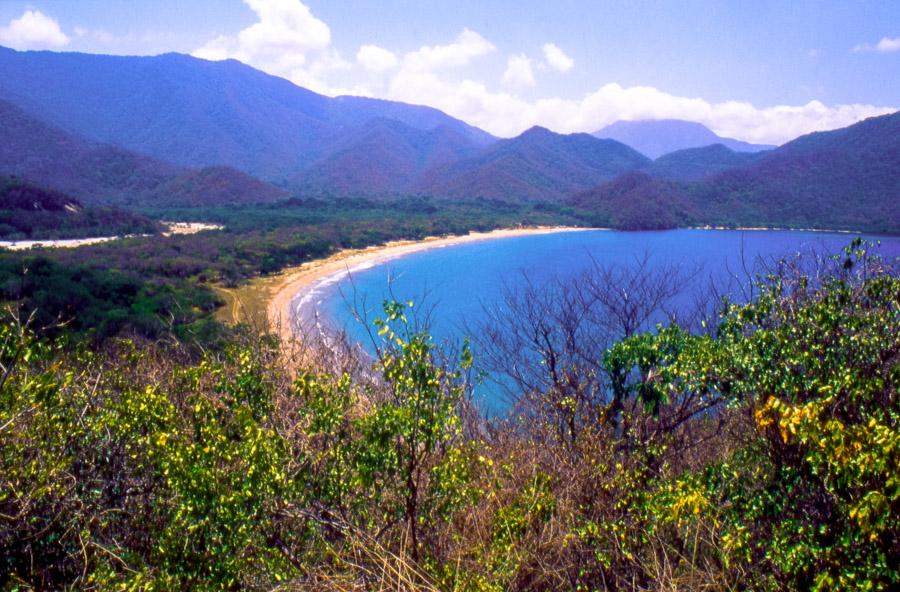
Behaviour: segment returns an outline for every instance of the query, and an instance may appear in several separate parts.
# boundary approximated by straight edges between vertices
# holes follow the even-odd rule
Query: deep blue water
[[[489,240],[434,249],[409,255],[372,268],[353,272],[352,281],[345,278],[323,291],[318,310],[333,325],[347,330],[350,336],[365,345],[369,342],[365,329],[355,319],[349,302],[365,301],[370,320],[381,312],[381,303],[388,295],[388,277],[394,296],[402,300],[422,301],[434,308],[432,332],[437,339],[463,337],[464,326],[476,326],[484,315],[484,305],[499,302],[504,285],[520,281],[524,269],[536,283],[555,277],[574,277],[594,260],[603,263],[624,264],[648,252],[652,264],[677,263],[690,267],[703,266],[702,276],[720,278],[743,269],[742,260],[751,262],[758,257],[781,257],[812,249],[837,253],[852,240],[853,235],[795,231],[727,231],[682,229],[669,231],[633,232],[601,231],[569,232]],[[881,255],[888,257],[900,256],[900,237],[866,237],[882,242]]]

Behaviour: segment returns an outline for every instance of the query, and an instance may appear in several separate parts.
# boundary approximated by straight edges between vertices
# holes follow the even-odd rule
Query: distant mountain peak
[[[663,155],[679,150],[704,147],[715,144],[721,144],[736,152],[757,152],[774,148],[769,145],[759,145],[719,136],[699,122],[675,119],[645,119],[647,120],[618,121],[594,133],[595,137],[613,139],[628,145],[649,157],[655,159]]]
[[[545,127],[538,125],[534,125],[523,132],[519,137],[530,135],[562,135],[556,133]]]

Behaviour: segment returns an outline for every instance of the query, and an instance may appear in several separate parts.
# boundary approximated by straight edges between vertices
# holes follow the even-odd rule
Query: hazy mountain
[[[873,232],[900,232],[900,117],[899,113],[871,118],[843,129],[806,135],[734,169],[693,182],[679,182],[656,179],[645,173],[627,175],[572,197],[569,202],[592,211],[598,223],[605,221],[615,226],[627,228],[650,228],[689,224],[760,225],[862,230]]]
[[[219,167],[196,170],[175,166],[113,146],[90,141],[42,122],[7,102],[0,101],[0,127],[3,131],[3,140],[0,144],[0,173],[14,175],[66,193],[88,204],[193,205],[271,201],[284,197],[284,192],[235,170]]]
[[[196,167],[215,165],[232,167],[269,180],[287,179],[325,156],[343,130],[360,126],[372,118],[391,118],[412,127],[429,130],[445,127],[477,145],[485,145],[494,139],[488,134],[431,108],[355,97],[328,98],[235,61],[210,62],[179,54],[144,57],[109,56],[73,53],[19,52],[0,47],[0,96],[47,122],[96,141],[113,144],[178,165]]]
[[[770,145],[753,144],[719,136],[700,123],[674,119],[655,120],[618,121],[594,133],[595,137],[613,139],[627,145],[653,159],[674,151],[707,146],[714,144],[721,144],[736,152],[755,152],[775,148]]]
[[[601,140],[586,134],[561,135],[540,127],[534,127],[515,138],[498,141],[471,157],[445,167],[423,178],[417,187],[423,192],[446,197],[481,197],[511,200],[558,200],[620,174],[650,164],[648,159],[631,148],[612,140]]]
[[[666,154],[658,158],[645,170],[649,175],[663,179],[686,181],[698,180],[716,174],[748,165],[762,158],[767,152],[736,152],[721,144],[714,144],[709,146],[680,150]]]
[[[359,127],[346,130],[329,149],[330,155],[316,162],[295,179],[298,185],[314,191],[361,194],[383,194],[407,192],[424,176],[434,170],[475,154],[480,146],[450,127],[440,126],[431,130],[418,129],[392,119],[376,118]]]
[[[482,147],[495,142],[497,138],[478,128],[451,117],[441,111],[431,107],[373,98],[352,96],[338,96],[330,100],[330,118],[344,126],[358,126],[374,119],[390,119],[419,130],[432,131],[443,129],[458,135],[474,145]]]

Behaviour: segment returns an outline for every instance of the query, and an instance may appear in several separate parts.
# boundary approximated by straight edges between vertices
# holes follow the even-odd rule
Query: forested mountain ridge
[[[569,203],[585,211],[593,212],[592,224],[601,227],[609,227],[625,230],[651,230],[672,228],[689,225],[702,217],[696,204],[692,201],[681,183],[655,178],[643,171],[632,171],[591,189],[578,193],[569,199]]]
[[[359,97],[325,97],[235,61],[211,62],[177,54],[140,58],[45,52],[21,52],[0,48],[0,111],[7,140],[0,149],[0,173],[16,174],[90,203],[117,203],[141,206],[218,204],[274,200],[300,194],[337,198],[416,195],[448,199],[486,198],[522,202],[564,202],[587,190],[594,195],[569,202],[587,204],[619,203],[632,210],[661,211],[658,203],[648,204],[650,196],[677,210],[657,219],[620,211],[615,218],[628,218],[627,227],[676,223],[806,226],[892,231],[898,228],[898,114],[875,118],[844,129],[806,135],[769,152],[746,153],[765,147],[721,139],[701,125],[683,121],[623,122],[613,127],[649,137],[655,129],[657,144],[723,142],[664,154],[653,161],[621,142],[580,134],[561,135],[537,126],[513,138],[499,140],[433,108]],[[642,176],[630,176],[620,184],[603,185],[634,170],[671,183],[654,183]],[[279,182],[278,189],[244,173]],[[611,201],[602,195],[613,188],[617,197]],[[186,166],[216,165],[201,172]],[[630,201],[622,195],[641,189]]]
[[[650,164],[649,159],[630,148],[613,140],[601,140],[586,134],[558,134],[541,127],[533,127],[517,137],[497,142],[472,157],[447,166],[419,184],[421,192],[446,197],[481,197],[511,200],[539,200],[558,201],[571,194],[623,173]]]
[[[870,118],[846,128],[806,135],[770,152],[752,156],[747,164],[691,182],[656,181],[651,177],[667,160],[686,155],[677,153],[659,159],[646,169],[647,174],[629,177],[626,182],[602,184],[585,193],[573,196],[568,202],[592,210],[598,220],[628,219],[630,227],[654,228],[696,224],[825,228],[900,233],[900,111],[893,114]]]
[[[652,164],[644,170],[651,176],[667,180],[690,181],[697,180],[730,170],[742,167],[757,161],[768,152],[764,151],[752,153],[748,152],[737,152],[720,143],[697,148],[687,148],[666,154],[654,160]]]
[[[301,187],[317,192],[330,192],[340,194],[360,194],[409,193],[423,178],[432,174],[436,170],[477,153],[480,146],[451,127],[441,126],[431,130],[418,129],[392,119],[377,118],[344,132],[330,149],[330,154],[314,163],[290,180]]]
[[[708,178],[690,190],[697,202],[719,212],[721,221],[728,223],[743,215],[752,221],[773,225],[826,227],[891,232],[900,232],[900,111],[893,114],[870,118],[845,128],[805,135],[765,155],[749,165]]]
[[[0,145],[0,174],[11,174],[69,194],[88,205],[110,204],[146,206],[173,205],[189,206],[272,201],[286,196],[284,192],[233,169],[222,167],[210,167],[198,170],[176,166],[114,146],[90,141],[42,122],[7,102],[0,100],[0,127],[4,132],[4,138]]]
[[[142,57],[45,52],[19,52],[0,47],[0,96],[44,121],[96,141],[116,145],[185,167],[229,166],[266,180],[285,180],[328,154],[336,138],[343,132],[377,118],[389,118],[424,131],[446,126],[480,147],[493,141],[491,135],[429,107],[357,97],[326,97],[233,60],[213,62],[178,54]]]

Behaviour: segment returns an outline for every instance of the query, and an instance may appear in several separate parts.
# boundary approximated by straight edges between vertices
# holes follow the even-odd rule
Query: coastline
[[[287,343],[297,338],[294,326],[298,319],[309,320],[314,316],[315,291],[333,284],[355,269],[360,269],[382,264],[396,258],[430,249],[478,241],[530,235],[609,229],[562,226],[505,229],[442,237],[427,237],[421,240],[400,240],[366,248],[342,250],[322,259],[318,259],[285,269],[277,274],[253,280],[249,285],[235,289],[216,288],[227,300],[227,304],[216,316],[221,320],[234,323],[248,319],[259,326],[266,326]],[[708,227],[687,227],[694,230],[759,231],[780,229],[763,227],[724,228]],[[785,229],[829,233],[852,234],[853,230]],[[297,302],[307,297],[308,302]]]
[[[734,227],[710,225],[702,226],[689,226],[683,228],[689,230],[717,230],[740,231],[786,231],[809,232],[835,234],[880,234],[878,233],[867,232],[856,230],[834,229],[811,228],[777,227],[767,227],[763,226],[755,227]]]
[[[355,268],[375,266],[397,258],[431,249],[480,241],[533,235],[594,230],[599,229],[559,226],[506,229],[444,237],[429,237],[416,241],[392,241],[382,245],[359,249],[344,250],[324,259],[315,260],[283,271],[260,288],[264,292],[261,297],[265,305],[266,319],[270,328],[286,343],[296,339],[294,324],[298,315],[309,314],[310,311],[296,310],[295,301],[303,298],[324,282],[331,283],[340,279]],[[301,308],[307,303],[299,303]]]

